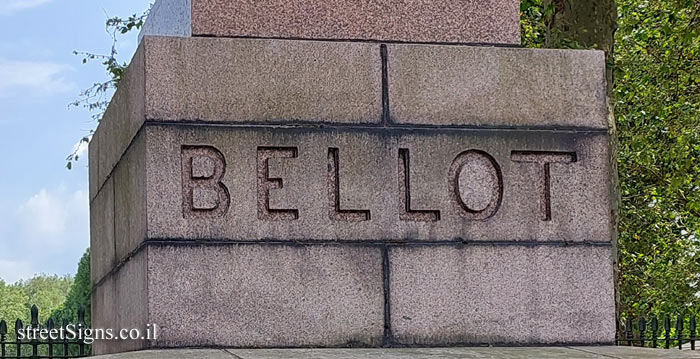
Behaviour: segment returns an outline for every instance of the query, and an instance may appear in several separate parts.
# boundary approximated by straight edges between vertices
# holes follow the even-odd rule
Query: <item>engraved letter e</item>
[[[181,158],[182,164],[182,184],[183,214],[184,218],[202,218],[206,219],[223,217],[228,211],[230,204],[230,195],[226,186],[221,182],[225,173],[226,167],[225,159],[222,153],[212,146],[182,146]]]

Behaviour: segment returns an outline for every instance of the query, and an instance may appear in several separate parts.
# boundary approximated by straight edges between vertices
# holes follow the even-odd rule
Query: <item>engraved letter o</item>
[[[471,150],[460,153],[453,161],[449,171],[448,182],[451,201],[461,217],[471,220],[475,220],[484,221],[495,215],[500,207],[503,196],[503,182],[502,173],[500,167],[493,157],[485,152],[477,150]],[[481,208],[473,209],[465,202],[464,195],[461,190],[465,184],[461,182],[462,173],[469,170],[478,175],[485,180],[483,183],[478,183],[479,190],[486,192],[488,204]]]

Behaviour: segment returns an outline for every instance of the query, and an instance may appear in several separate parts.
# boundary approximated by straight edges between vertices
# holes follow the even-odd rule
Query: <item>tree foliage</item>
[[[29,302],[29,298],[22,288],[12,285],[7,285],[4,281],[0,280],[0,320],[6,320],[9,324],[14,320],[27,318],[28,315],[27,306]]]
[[[697,312],[700,307],[700,250],[700,119],[700,3],[695,0],[618,0],[620,15],[616,51],[616,76],[615,99],[619,139],[619,170],[621,181],[622,207],[620,221],[621,279],[622,311],[637,314],[648,312]]]
[[[74,322],[78,316],[78,311],[81,307],[85,309],[85,320],[88,325],[91,323],[91,290],[90,267],[90,253],[88,248],[80,260],[77,272],[72,285],[62,305],[51,313],[51,316],[55,322],[60,323],[64,320]]]
[[[15,285],[23,289],[28,298],[26,305],[25,312],[28,313],[33,304],[40,308],[39,317],[39,322],[45,322],[53,310],[61,305],[65,299],[66,295],[73,284],[73,279],[69,276],[45,276],[41,275],[25,281],[20,281]]]
[[[5,319],[11,326],[16,319],[20,319],[25,323],[29,323],[31,306],[36,305],[39,309],[39,321],[44,324],[49,318],[53,318],[56,323],[61,323],[64,319],[72,323],[76,323],[78,308],[82,307],[86,308],[86,323],[90,323],[91,286],[90,279],[90,255],[88,249],[80,260],[75,278],[69,276],[41,275],[9,285],[0,279],[0,320]]]
[[[68,105],[71,107],[81,107],[88,110],[92,113],[93,120],[99,121],[102,117],[109,103],[114,90],[117,88],[126,68],[128,63],[118,58],[117,43],[120,35],[124,35],[133,30],[139,30],[143,25],[148,14],[149,10],[140,15],[134,14],[127,18],[115,17],[107,19],[105,25],[105,30],[109,33],[112,40],[110,51],[106,54],[82,51],[73,51],[74,55],[81,56],[83,65],[95,61],[100,61],[105,68],[107,73],[107,80],[96,82],[91,86],[80,92],[78,99]],[[67,163],[66,166],[68,170],[72,169],[73,163],[79,161],[78,146],[66,159]],[[79,142],[81,144],[89,142],[94,131],[90,131],[88,135],[82,137]]]
[[[618,139],[618,161],[621,196],[619,226],[620,275],[619,282],[620,312],[636,316],[658,313],[700,314],[700,247],[700,102],[700,3],[696,0],[617,0],[618,23],[613,58],[615,79],[613,95]],[[523,43],[529,47],[602,48],[585,24],[579,23],[580,30],[563,34],[555,20],[558,9],[554,0],[523,0],[521,10]]]
[[[14,323],[15,319],[20,319],[27,324],[30,318],[30,310],[32,305],[36,305],[40,310],[39,321],[44,322],[48,319],[51,312],[62,305],[73,282],[72,278],[68,276],[56,276],[38,275],[28,280],[20,281],[14,284],[8,285],[3,281],[0,281],[0,319],[4,319],[9,323]]]

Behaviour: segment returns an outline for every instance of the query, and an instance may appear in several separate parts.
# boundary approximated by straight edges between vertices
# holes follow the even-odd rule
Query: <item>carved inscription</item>
[[[537,182],[537,187],[539,195],[540,211],[540,219],[543,221],[551,221],[552,217],[551,208],[551,172],[550,168],[552,163],[561,163],[566,164],[573,163],[577,161],[576,153],[570,152],[557,152],[535,151],[513,151],[511,154],[511,160],[515,162],[528,163],[532,163],[538,165],[540,170]]]
[[[472,221],[485,221],[495,216],[502,204],[504,193],[503,173],[499,164],[490,154],[480,150],[473,149],[461,153],[454,158],[447,173],[448,191],[451,206],[461,218]],[[184,218],[221,218],[226,214],[230,206],[231,197],[228,189],[222,182],[226,169],[226,162],[222,152],[211,146],[185,146],[181,150],[183,214]],[[299,219],[299,210],[294,208],[271,208],[270,201],[271,190],[284,189],[283,179],[270,177],[270,159],[295,159],[299,156],[297,147],[258,147],[256,160],[257,174],[257,219],[267,221],[293,221]],[[552,221],[551,164],[569,164],[577,162],[576,152],[530,151],[512,151],[510,157],[513,162],[536,165],[538,170],[536,184],[539,200],[539,221]],[[411,201],[411,155],[409,149],[399,148],[397,158],[397,172],[398,220],[406,222],[437,222],[441,220],[441,209],[413,209]],[[340,170],[339,148],[328,148],[327,165],[328,212],[330,220],[342,222],[362,222],[371,220],[370,210],[341,208]]]
[[[503,196],[503,180],[500,167],[493,157],[485,152],[477,150],[469,150],[458,155],[454,160],[450,168],[448,177],[449,189],[454,207],[462,217],[472,220],[485,220],[495,215],[500,207]],[[477,200],[472,200],[478,196]]]
[[[410,169],[410,153],[408,149],[399,149],[398,164],[398,184],[400,204],[399,213],[399,219],[403,221],[432,222],[440,221],[440,210],[413,210],[411,207],[411,192]]]
[[[329,209],[329,217],[331,220],[348,222],[357,222],[368,221],[372,218],[369,210],[342,210],[340,203],[339,165],[339,148],[328,148],[328,187]]]
[[[225,173],[226,164],[223,154],[212,146],[181,146],[182,177],[183,213],[184,218],[220,218],[226,214],[230,205],[230,195],[227,187],[221,182]]]
[[[273,158],[295,158],[299,155],[296,147],[258,147],[257,152],[257,192],[258,196],[257,207],[258,218],[261,220],[274,220],[278,221],[289,220],[296,220],[300,217],[297,209],[274,209],[270,208],[270,189],[283,189],[283,180],[280,178],[269,178],[269,160]]]

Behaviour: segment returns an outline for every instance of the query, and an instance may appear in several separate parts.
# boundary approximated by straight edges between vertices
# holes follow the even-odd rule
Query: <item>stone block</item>
[[[148,274],[147,266],[147,249],[138,252],[123,265],[109,275],[98,285],[94,287],[92,298],[92,328],[110,330],[115,335],[119,335],[120,331],[136,329],[143,335],[148,328],[148,288],[146,279]],[[93,355],[111,354],[143,349],[149,346],[149,342],[145,340],[96,340],[93,346]]]
[[[119,86],[106,110],[94,135],[98,138],[96,149],[98,156],[96,187],[99,189],[106,179],[111,176],[116,165],[130,145],[134,137],[143,124],[145,116],[145,80],[144,75],[145,69],[144,49],[142,45],[137,50],[129,66],[125,72]]]
[[[97,359],[230,359],[232,354],[234,359],[359,359],[374,358],[397,359],[441,359],[445,358],[476,359],[496,358],[503,359],[559,359],[563,358],[572,359],[603,359],[607,358],[628,359],[671,359],[698,358],[697,352],[620,346],[584,346],[582,347],[501,347],[425,348],[337,349],[254,349],[250,350],[222,349],[195,349],[153,350],[106,356],[102,356]]]
[[[131,347],[113,347],[105,353],[155,347],[298,347],[377,346],[381,344],[384,328],[384,299],[381,249],[372,247],[265,245],[177,246],[156,244],[144,248],[115,274],[119,318],[114,322],[121,328],[143,328],[146,322],[158,325],[158,340],[148,342],[136,341],[117,342]]]
[[[114,277],[108,277],[99,285],[95,286],[91,298],[91,327],[97,329],[104,329],[109,328],[117,323],[117,319],[119,315],[116,300],[115,292],[116,292]],[[96,340],[93,344],[93,355],[99,355],[117,352],[114,350],[110,350],[116,343],[104,340]]]
[[[200,38],[174,38],[160,37],[145,39],[147,62],[146,76],[147,118],[159,121],[202,121],[232,123],[261,122],[266,123],[299,121],[304,122],[369,124],[381,120],[381,65],[379,44],[301,41]]]
[[[610,198],[608,136],[606,132],[487,130],[314,129],[294,128],[149,125],[145,130],[146,145],[148,238],[255,241],[263,240],[298,241],[334,240],[353,241],[435,241],[610,242],[612,237]],[[195,178],[192,158],[206,155],[220,168],[210,178]],[[195,203],[194,195],[207,196],[206,205]]]
[[[409,42],[520,44],[519,14],[519,2],[514,0],[477,0],[459,1],[437,0],[428,2],[389,0],[382,1],[362,0],[349,1],[337,0],[316,1],[310,0],[249,0],[235,1],[207,0],[160,0],[155,3],[154,10],[145,25],[141,35],[161,35],[235,37],[390,41]]]
[[[149,248],[134,254],[119,270],[114,276],[115,286],[115,293],[118,315],[114,324],[116,329],[139,329],[142,335],[148,329],[148,325],[155,323],[155,319],[149,316],[149,311],[151,288],[149,284],[149,253]],[[143,339],[135,340],[119,340],[114,342],[111,352],[124,352],[144,349],[150,346],[150,341]],[[187,326],[187,321],[180,325]],[[178,295],[178,293],[171,293],[171,295]]]
[[[134,140],[129,150],[122,158],[114,170],[115,210],[116,215],[114,219],[116,244],[115,249],[117,261],[127,258],[130,253],[138,248],[146,236],[146,191],[145,136],[140,133]]]
[[[100,356],[99,359],[239,359],[222,349],[163,349],[159,350],[146,350],[120,354],[106,355]]]
[[[99,178],[99,172],[98,168],[99,162],[99,155],[98,151],[99,145],[99,138],[97,134],[98,133],[94,133],[88,145],[88,173],[89,177],[88,181],[89,195],[89,201],[92,202],[95,197],[98,193],[100,188],[99,187],[102,183],[98,184]]]
[[[610,246],[577,246],[573,247],[545,246],[528,247],[518,246],[466,246],[461,247],[416,247],[394,248],[390,250],[390,276],[391,328],[396,343],[411,345],[490,344],[507,344],[511,345],[582,343],[612,344],[615,338],[615,303],[612,251]]]
[[[159,326],[158,340],[117,341],[95,345],[96,354],[169,347],[330,347],[399,345],[611,343],[614,339],[613,234],[611,171],[603,56],[598,52],[397,44],[388,44],[386,55],[378,42],[355,42],[195,37],[201,35],[305,38],[334,33],[334,40],[354,31],[362,40],[383,40],[399,32],[409,38],[391,41],[427,41],[464,42],[459,34],[479,38],[480,16],[513,5],[510,0],[423,3],[393,1],[357,4],[357,12],[346,2],[266,1],[161,0],[154,8],[150,29],[169,26],[156,22],[173,16],[191,20],[193,38],[145,36],[90,145],[91,235],[95,322],[115,329]],[[373,26],[384,14],[389,10],[397,21]],[[282,27],[302,34],[264,35]],[[273,19],[276,4],[291,16]],[[231,35],[238,26],[256,33]],[[330,5],[339,12],[333,17],[321,10]],[[463,19],[477,9],[454,29],[450,17]],[[504,26],[490,36],[510,34]],[[369,14],[364,20],[352,18],[358,13]]]
[[[98,160],[96,178],[92,187],[99,188],[112,171],[145,121],[186,122],[288,124],[314,123],[333,124],[379,124],[382,112],[381,64],[379,44],[305,41],[157,37],[146,37],[142,42],[96,132]]]
[[[608,113],[606,96],[605,57],[603,51],[553,50],[395,44],[388,46],[389,98],[392,122],[403,125],[457,126],[513,127],[534,128],[565,128],[570,127],[608,129]]]
[[[149,35],[171,36],[188,37],[192,35],[192,28],[191,13],[192,7],[191,0],[158,0],[153,3],[148,15],[147,19],[139,34],[139,42],[141,42],[144,36]]]
[[[228,349],[227,351],[235,356],[235,359],[363,359],[371,358],[396,359],[486,359],[560,359],[564,358],[571,359],[603,359],[599,357],[592,356],[566,348],[538,348],[534,347],[524,348],[479,348],[472,347],[468,348],[390,348],[364,349]]]
[[[105,276],[116,265],[115,244],[114,219],[115,202],[114,195],[114,182],[109,178],[90,205],[90,231],[91,265],[90,271],[91,277],[91,283],[95,284]]]

